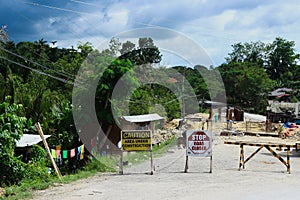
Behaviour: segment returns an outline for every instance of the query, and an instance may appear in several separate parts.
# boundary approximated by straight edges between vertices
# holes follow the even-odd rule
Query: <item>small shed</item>
[[[18,155],[22,155],[22,161],[27,162],[29,161],[30,154],[32,146],[36,144],[38,144],[42,142],[40,135],[28,134],[23,134],[23,135],[20,140],[16,142],[15,154]],[[46,139],[52,136],[50,135],[44,135],[45,139]]]
[[[123,130],[152,130],[153,133],[155,129],[155,122],[160,122],[158,121],[164,122],[164,118],[155,113],[153,114],[137,115],[125,116],[121,116],[120,118],[120,122],[119,126],[116,125],[112,126],[112,127],[107,136],[107,138],[99,138],[100,140],[99,147],[98,151],[103,155],[112,154],[118,154],[119,152],[118,144],[121,139],[121,134],[119,133]]]
[[[23,135],[19,141],[17,141],[16,146],[19,147],[29,147],[35,145],[33,144],[37,144],[41,142],[42,140],[40,136],[40,135],[27,134],[23,134]],[[50,135],[44,135],[45,139],[49,138],[50,137],[52,136]]]
[[[122,130],[152,130],[153,133],[155,129],[155,125],[154,122],[163,121],[164,121],[164,118],[159,115],[155,113],[151,114],[137,115],[127,116],[123,116],[121,117],[122,123],[121,121],[122,126]]]

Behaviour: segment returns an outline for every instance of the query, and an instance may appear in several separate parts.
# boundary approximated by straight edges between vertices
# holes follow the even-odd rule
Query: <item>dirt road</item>
[[[108,174],[78,181],[73,183],[48,189],[43,191],[35,192],[34,199],[62,199],[66,200],[87,199],[112,199],[116,200],[143,199],[157,199],[161,200],[170,199],[198,199],[202,200],[221,199],[245,199],[249,200],[256,199],[269,199],[278,200],[291,198],[295,199],[300,198],[300,157],[299,153],[293,151],[291,157],[291,174],[286,173],[286,167],[267,151],[263,150],[247,163],[245,170],[238,171],[239,157],[239,147],[235,145],[227,145],[223,144],[225,137],[215,137],[213,149],[213,173],[209,174],[209,158],[190,157],[189,162],[190,165],[188,173],[183,173],[185,162],[185,150],[181,149],[175,148],[164,156],[159,158],[154,158],[156,169],[154,175],[149,175],[150,169],[150,162],[146,162],[142,164],[124,170],[124,175],[112,174]],[[256,148],[250,147],[245,149],[246,156],[251,154]],[[279,154],[286,155],[283,151]]]

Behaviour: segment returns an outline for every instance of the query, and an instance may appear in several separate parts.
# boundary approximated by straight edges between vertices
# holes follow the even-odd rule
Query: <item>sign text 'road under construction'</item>
[[[127,130],[121,132],[122,148],[125,151],[146,151],[151,150],[151,131],[149,130]]]

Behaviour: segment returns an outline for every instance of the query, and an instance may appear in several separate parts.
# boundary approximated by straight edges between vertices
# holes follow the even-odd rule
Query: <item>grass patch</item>
[[[21,199],[27,199],[32,198],[32,192],[35,190],[43,190],[48,188],[53,185],[58,183],[65,184],[81,179],[88,178],[95,175],[100,172],[116,172],[116,168],[111,166],[111,161],[105,164],[105,160],[95,160],[97,159],[93,160],[83,168],[80,170],[75,174],[71,174],[63,176],[60,180],[56,175],[56,174],[51,175],[48,179],[33,179],[35,180],[27,179],[23,179],[18,185],[14,185],[7,187],[5,187],[6,193],[6,197],[0,197],[0,199],[14,200]]]
[[[125,162],[127,161],[133,165],[139,164],[145,161],[150,159],[150,152],[146,151],[140,151],[142,152],[136,151],[138,152],[130,152],[125,155],[123,159]],[[159,157],[165,154],[168,150],[176,145],[177,145],[177,138],[174,136],[170,138],[170,139],[159,145],[153,146],[152,151],[153,149],[153,157]],[[125,167],[127,167],[126,165]]]
[[[32,198],[32,192],[35,190],[41,190],[46,189],[58,183],[65,184],[82,179],[91,177],[102,172],[117,172],[117,167],[119,164],[119,156],[101,156],[94,159],[83,168],[75,174],[71,174],[63,176],[61,180],[55,175],[57,174],[53,174],[47,179],[37,179],[33,180],[25,179],[21,181],[18,185],[14,185],[5,187],[6,193],[6,197],[0,197],[0,199],[12,200],[27,199]],[[131,152],[124,156],[123,160],[127,161],[133,165],[139,164],[145,161],[150,159],[150,152]],[[159,146],[153,146],[153,156],[157,157],[161,156],[168,151],[168,149],[176,145],[177,143],[177,137],[173,137]]]

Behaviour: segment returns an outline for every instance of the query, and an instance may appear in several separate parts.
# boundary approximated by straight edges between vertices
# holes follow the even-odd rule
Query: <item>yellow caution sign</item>
[[[148,151],[152,150],[151,139],[152,137],[151,130],[128,130],[124,131],[121,131],[121,133],[122,149],[125,151]]]

